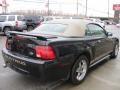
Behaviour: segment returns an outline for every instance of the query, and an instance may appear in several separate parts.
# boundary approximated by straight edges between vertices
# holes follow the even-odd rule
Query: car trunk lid
[[[9,32],[11,33],[7,36],[8,38],[6,44],[6,48],[12,52],[15,53],[24,55],[29,57],[36,58],[36,46],[46,46],[47,39],[53,38],[57,38],[56,37],[45,35],[32,34],[28,33],[14,32]]]

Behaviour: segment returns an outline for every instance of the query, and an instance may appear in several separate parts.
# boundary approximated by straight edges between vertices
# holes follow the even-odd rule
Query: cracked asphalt
[[[59,86],[54,89],[57,90],[120,90],[120,53],[119,56],[115,59],[111,59],[106,60],[98,65],[90,69],[87,77],[84,82],[79,85],[73,85],[68,81]],[[2,66],[4,63],[2,56],[1,51],[5,46],[5,42],[6,38],[5,36],[0,36],[0,90],[41,90],[41,82],[37,79],[32,77],[28,77],[15,72],[8,68],[3,68]],[[115,26],[107,26],[106,29],[114,34],[114,36],[118,36],[116,37],[120,38],[120,28],[116,28]]]

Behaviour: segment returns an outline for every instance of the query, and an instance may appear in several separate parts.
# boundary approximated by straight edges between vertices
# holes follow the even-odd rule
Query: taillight
[[[18,21],[16,21],[16,27],[18,27]]]
[[[11,48],[11,45],[12,41],[8,39],[6,41],[6,48],[9,49]]]
[[[40,25],[41,23],[41,21],[37,21],[37,24]]]
[[[51,60],[55,58],[56,57],[52,47],[50,46],[37,46],[35,47],[36,53],[36,57],[46,60]]]

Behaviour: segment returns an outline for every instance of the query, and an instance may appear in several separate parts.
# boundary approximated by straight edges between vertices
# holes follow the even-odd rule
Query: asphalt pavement
[[[85,81],[79,85],[73,85],[68,81],[64,83],[58,87],[55,88],[55,90],[120,90],[120,53],[119,56],[115,59],[109,60],[109,59],[92,68],[91,68]],[[5,36],[0,36],[0,90],[42,90],[40,88],[41,82],[37,79],[32,77],[28,77],[15,72],[12,70],[8,68],[3,68],[2,65],[4,64],[2,56],[1,51],[5,46],[5,42],[6,38]],[[119,38],[120,38],[120,28],[116,28],[115,26],[108,26],[106,27],[107,31],[111,32],[116,36]]]

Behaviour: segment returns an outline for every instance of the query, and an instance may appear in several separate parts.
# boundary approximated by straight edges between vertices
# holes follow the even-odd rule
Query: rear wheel
[[[111,58],[116,58],[118,54],[119,50],[119,44],[117,42],[112,53],[111,54]]]
[[[78,84],[82,82],[85,78],[87,74],[88,68],[88,60],[86,56],[82,55],[82,57],[81,55],[77,61],[76,61],[73,67],[71,72],[70,79],[73,84]]]
[[[8,31],[11,31],[11,28],[9,27],[5,27],[4,30],[4,35],[8,35]]]

